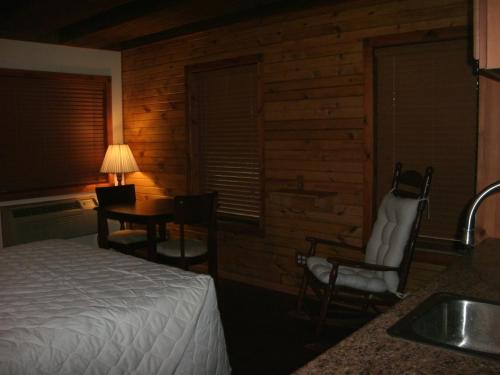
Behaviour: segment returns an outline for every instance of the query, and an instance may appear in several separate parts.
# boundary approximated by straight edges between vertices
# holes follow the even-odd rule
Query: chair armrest
[[[349,249],[358,250],[361,248],[350,245],[336,241],[324,239],[319,238],[311,236],[307,236],[305,240],[309,242],[312,244],[321,244],[328,245],[337,246]]]
[[[367,263],[360,261],[349,260],[345,259],[341,259],[329,257],[327,258],[328,262],[334,264],[334,267],[340,265],[347,266],[351,267],[377,271],[398,271],[400,267],[394,267],[382,265]]]

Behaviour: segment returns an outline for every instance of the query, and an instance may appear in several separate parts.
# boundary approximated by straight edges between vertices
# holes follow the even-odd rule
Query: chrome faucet
[[[474,247],[474,235],[475,219],[476,213],[482,201],[492,194],[500,191],[500,180],[484,188],[474,199],[467,210],[466,219],[462,240],[463,244],[470,247]]]

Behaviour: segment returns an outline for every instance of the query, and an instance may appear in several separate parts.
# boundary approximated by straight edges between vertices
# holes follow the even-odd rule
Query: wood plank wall
[[[188,65],[259,53],[263,55],[263,72],[265,152],[265,236],[224,231],[220,235],[220,273],[224,277],[287,292],[295,292],[302,272],[294,263],[295,252],[306,250],[305,235],[315,235],[361,246],[363,236],[363,214],[372,208],[363,206],[365,161],[372,156],[364,150],[365,129],[363,47],[363,39],[387,35],[468,25],[468,0],[357,0],[337,2],[305,10],[262,18],[124,51],[123,59],[124,115],[124,139],[131,147],[142,171],[129,177],[128,181],[137,185],[138,194],[142,197],[186,193],[186,147],[184,66]],[[432,258],[415,262],[410,280],[410,288],[420,285],[442,269],[447,260]],[[305,193],[294,192],[298,175],[303,178]],[[349,252],[346,257],[355,259],[363,257],[361,252]]]
[[[498,123],[500,116],[500,108],[498,104],[500,100],[500,82],[496,80],[486,77],[480,77],[479,124],[478,154],[477,165],[478,169],[477,184],[477,192],[494,182],[500,180],[500,127]],[[488,237],[500,238],[500,194],[495,194],[484,201],[479,208],[477,213],[476,242]]]

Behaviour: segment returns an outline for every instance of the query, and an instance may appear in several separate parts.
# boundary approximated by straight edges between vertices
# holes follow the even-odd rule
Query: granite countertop
[[[310,374],[417,374],[500,374],[500,361],[485,359],[442,348],[391,337],[386,330],[416,307],[421,302],[431,295],[438,292],[448,292],[496,301],[500,301],[500,239],[487,239],[471,252],[463,257],[426,287],[414,293],[324,353],[294,373],[299,375]]]

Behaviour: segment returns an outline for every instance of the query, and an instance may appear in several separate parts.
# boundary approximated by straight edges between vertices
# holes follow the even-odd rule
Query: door
[[[390,188],[395,161],[402,161],[404,169],[416,169],[423,172],[428,165],[435,168],[430,197],[430,220],[423,220],[420,233],[422,237],[452,240],[459,238],[459,221],[468,201],[474,195],[475,189],[477,138],[477,83],[468,55],[468,48],[466,39],[386,47],[375,49],[375,109],[375,151],[376,155],[375,176],[375,194],[377,206]]]

